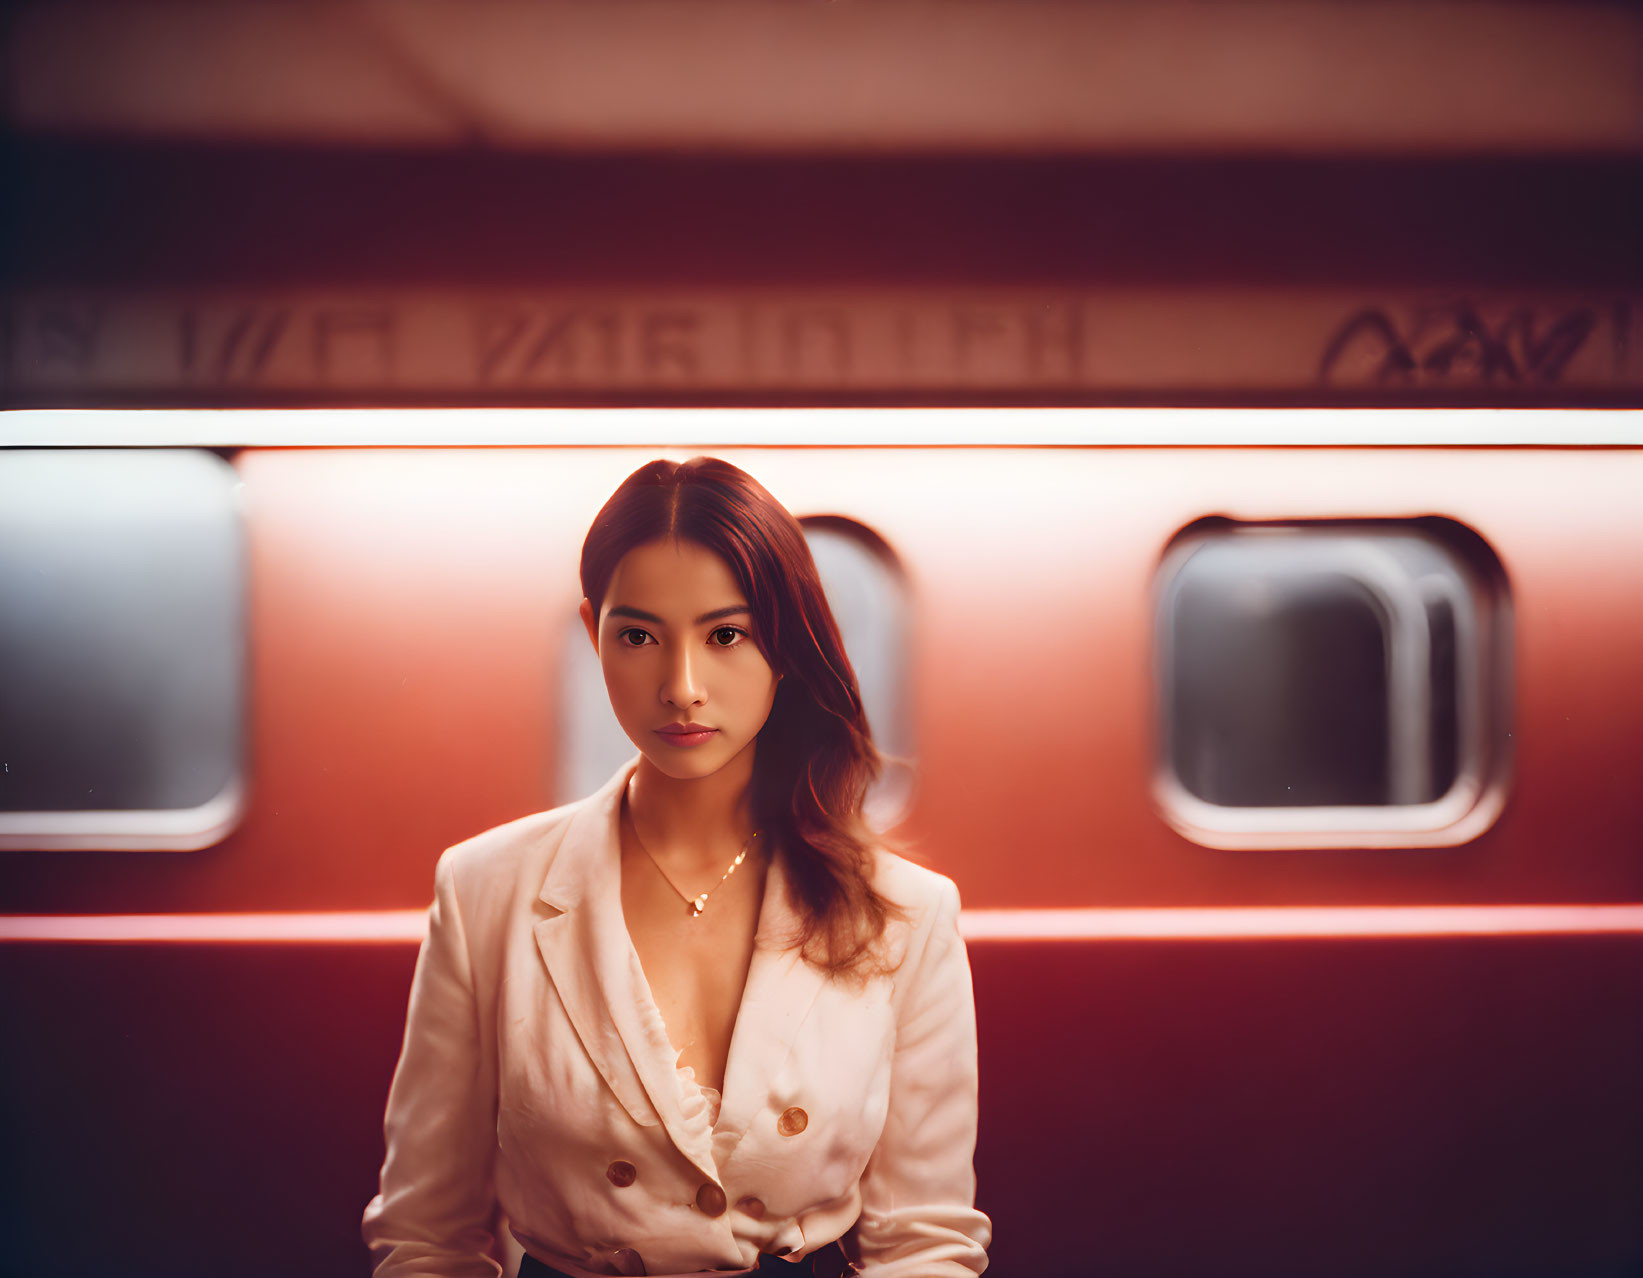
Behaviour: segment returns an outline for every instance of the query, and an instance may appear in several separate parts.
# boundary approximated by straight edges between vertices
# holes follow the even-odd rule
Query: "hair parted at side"
[[[858,974],[885,961],[878,942],[888,920],[902,912],[874,888],[871,877],[874,849],[885,841],[868,827],[862,815],[863,796],[883,766],[869,730],[856,681],[799,522],[749,474],[720,459],[703,456],[681,463],[658,459],[642,466],[622,483],[594,519],[581,551],[580,578],[583,593],[597,613],[620,560],[634,547],[669,538],[696,543],[717,554],[733,572],[752,610],[752,639],[781,679],[768,720],[757,738],[751,797],[754,819],[787,855],[788,875],[804,927],[797,941],[806,960],[833,975]]]

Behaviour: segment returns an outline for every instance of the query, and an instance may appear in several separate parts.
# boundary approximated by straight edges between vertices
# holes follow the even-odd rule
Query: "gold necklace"
[[[719,881],[710,888],[693,898],[680,889],[668,875],[645,845],[638,834],[636,822],[632,818],[630,810],[629,821],[635,842],[651,862],[663,879],[690,908],[692,920],[699,917],[705,910],[710,894],[715,891],[743,864],[752,843],[763,831],[755,830],[744,843]]]

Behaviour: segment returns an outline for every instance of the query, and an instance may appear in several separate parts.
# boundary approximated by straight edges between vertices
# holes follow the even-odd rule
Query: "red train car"
[[[7,1271],[34,1277],[364,1274],[357,1224],[381,1158],[380,1120],[436,856],[478,829],[576,797],[626,756],[578,637],[575,556],[594,510],[646,457],[712,451],[746,467],[806,521],[882,744],[896,756],[873,810],[963,891],[983,1061],[978,1203],[995,1221],[992,1271],[1003,1275],[1614,1276],[1643,1272],[1643,639],[1643,458],[1628,416],[1422,414],[1420,433],[1345,413],[1311,419],[1313,446],[1291,447],[1294,416],[1079,412],[783,413],[589,413],[543,410],[478,427],[511,447],[302,447],[314,418],[232,417],[198,430],[203,449],[13,451],[0,456],[5,809],[0,810]],[[474,421],[392,414],[339,419],[357,442],[476,438]],[[105,441],[127,418],[41,425],[59,440]],[[885,445],[825,444],[853,431],[890,432]],[[14,413],[8,443],[27,443],[35,419]],[[157,433],[187,443],[187,414]]]

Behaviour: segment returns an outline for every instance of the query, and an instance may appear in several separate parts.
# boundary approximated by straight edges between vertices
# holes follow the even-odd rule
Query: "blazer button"
[[[631,1277],[645,1275],[647,1271],[640,1255],[637,1251],[631,1248],[621,1248],[612,1255],[612,1262],[618,1274]]]
[[[808,1115],[804,1109],[797,1107],[790,1107],[782,1112],[778,1120],[778,1129],[781,1135],[791,1137],[802,1133],[808,1125]]]
[[[611,1161],[606,1170],[607,1179],[618,1188],[622,1188],[632,1185],[636,1179],[636,1168],[629,1162],[622,1160]]]
[[[711,1217],[721,1216],[726,1208],[726,1197],[720,1186],[708,1181],[700,1187],[696,1196],[696,1204],[702,1212]]]
[[[755,1220],[763,1219],[766,1212],[765,1204],[759,1198],[752,1196],[748,1196],[739,1200],[736,1205],[742,1213]]]

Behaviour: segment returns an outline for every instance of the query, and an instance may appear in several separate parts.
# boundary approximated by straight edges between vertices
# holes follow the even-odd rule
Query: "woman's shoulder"
[[[965,953],[959,924],[960,896],[953,879],[882,847],[875,851],[873,886],[895,909],[885,926],[882,955],[897,999],[904,999],[930,969],[929,958]]]
[[[910,923],[916,928],[926,926],[937,914],[950,913],[956,916],[959,908],[959,890],[952,879],[880,846],[874,851],[873,884],[881,895],[908,914]]]
[[[490,866],[527,857],[533,852],[540,853],[558,840],[586,799],[549,810],[532,813],[482,831],[447,848],[442,857],[464,870]]]
[[[527,889],[533,894],[540,888],[573,823],[592,801],[591,797],[544,811],[530,814],[483,831],[446,849],[440,857],[437,876],[448,876],[460,900],[466,905],[509,892],[515,886]]]

